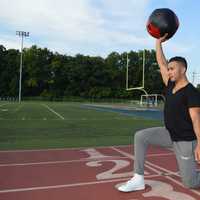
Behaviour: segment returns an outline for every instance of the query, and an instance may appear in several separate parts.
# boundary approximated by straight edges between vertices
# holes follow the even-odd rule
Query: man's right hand
[[[157,39],[157,42],[162,43],[166,41],[167,40],[169,39],[167,39],[168,33],[165,33],[165,35]]]

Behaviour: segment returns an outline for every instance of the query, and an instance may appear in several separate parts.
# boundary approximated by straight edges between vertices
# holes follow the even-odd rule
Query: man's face
[[[182,64],[182,63],[175,61],[171,61],[173,62],[168,63],[168,75],[170,80],[172,81],[176,81],[182,78],[183,76],[184,74],[185,76],[185,68]]]

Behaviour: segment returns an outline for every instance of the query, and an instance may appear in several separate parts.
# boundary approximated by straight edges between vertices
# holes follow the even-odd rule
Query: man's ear
[[[186,73],[187,69],[188,68],[184,67],[184,73]]]
[[[186,69],[187,71],[186,67],[183,66],[181,70],[182,74],[186,73]]]

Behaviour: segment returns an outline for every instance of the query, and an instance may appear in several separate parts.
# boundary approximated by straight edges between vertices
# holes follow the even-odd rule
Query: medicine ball
[[[146,28],[150,35],[156,38],[159,38],[165,35],[165,33],[168,33],[167,39],[171,38],[175,33],[177,30],[179,26],[179,22],[178,18],[175,13],[171,10],[167,8],[161,8],[153,11],[149,18],[147,22]]]

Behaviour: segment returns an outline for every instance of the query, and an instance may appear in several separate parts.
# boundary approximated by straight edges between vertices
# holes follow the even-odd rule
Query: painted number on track
[[[146,184],[151,186],[151,190],[143,193],[143,197],[162,197],[169,200],[177,200],[181,199],[188,200],[195,200],[194,198],[187,194],[180,192],[174,191],[173,186],[167,183],[165,183],[160,181],[150,180],[145,180]],[[101,166],[106,162],[110,162],[114,163],[114,166],[110,169],[101,173],[97,174],[96,177],[98,180],[113,179],[118,178],[129,177],[133,175],[133,172],[117,173],[116,172],[128,166],[129,166],[130,162],[126,160],[121,160],[112,159],[108,160],[98,160],[87,162],[86,165],[90,167],[97,167]],[[108,158],[108,156],[106,156],[95,149],[91,148],[91,149],[84,150],[89,156],[89,158],[93,159],[97,159]],[[146,171],[145,174],[149,174]]]
[[[103,161],[93,161],[86,163],[86,165],[92,167],[96,167],[101,166],[103,162],[111,162],[115,163],[114,167],[111,169],[101,173],[95,176],[99,180],[106,179],[110,179],[126,177],[131,177],[129,176],[133,175],[133,172],[120,173],[114,173],[116,172],[123,168],[124,168],[130,165],[129,161],[123,160],[107,160]]]

